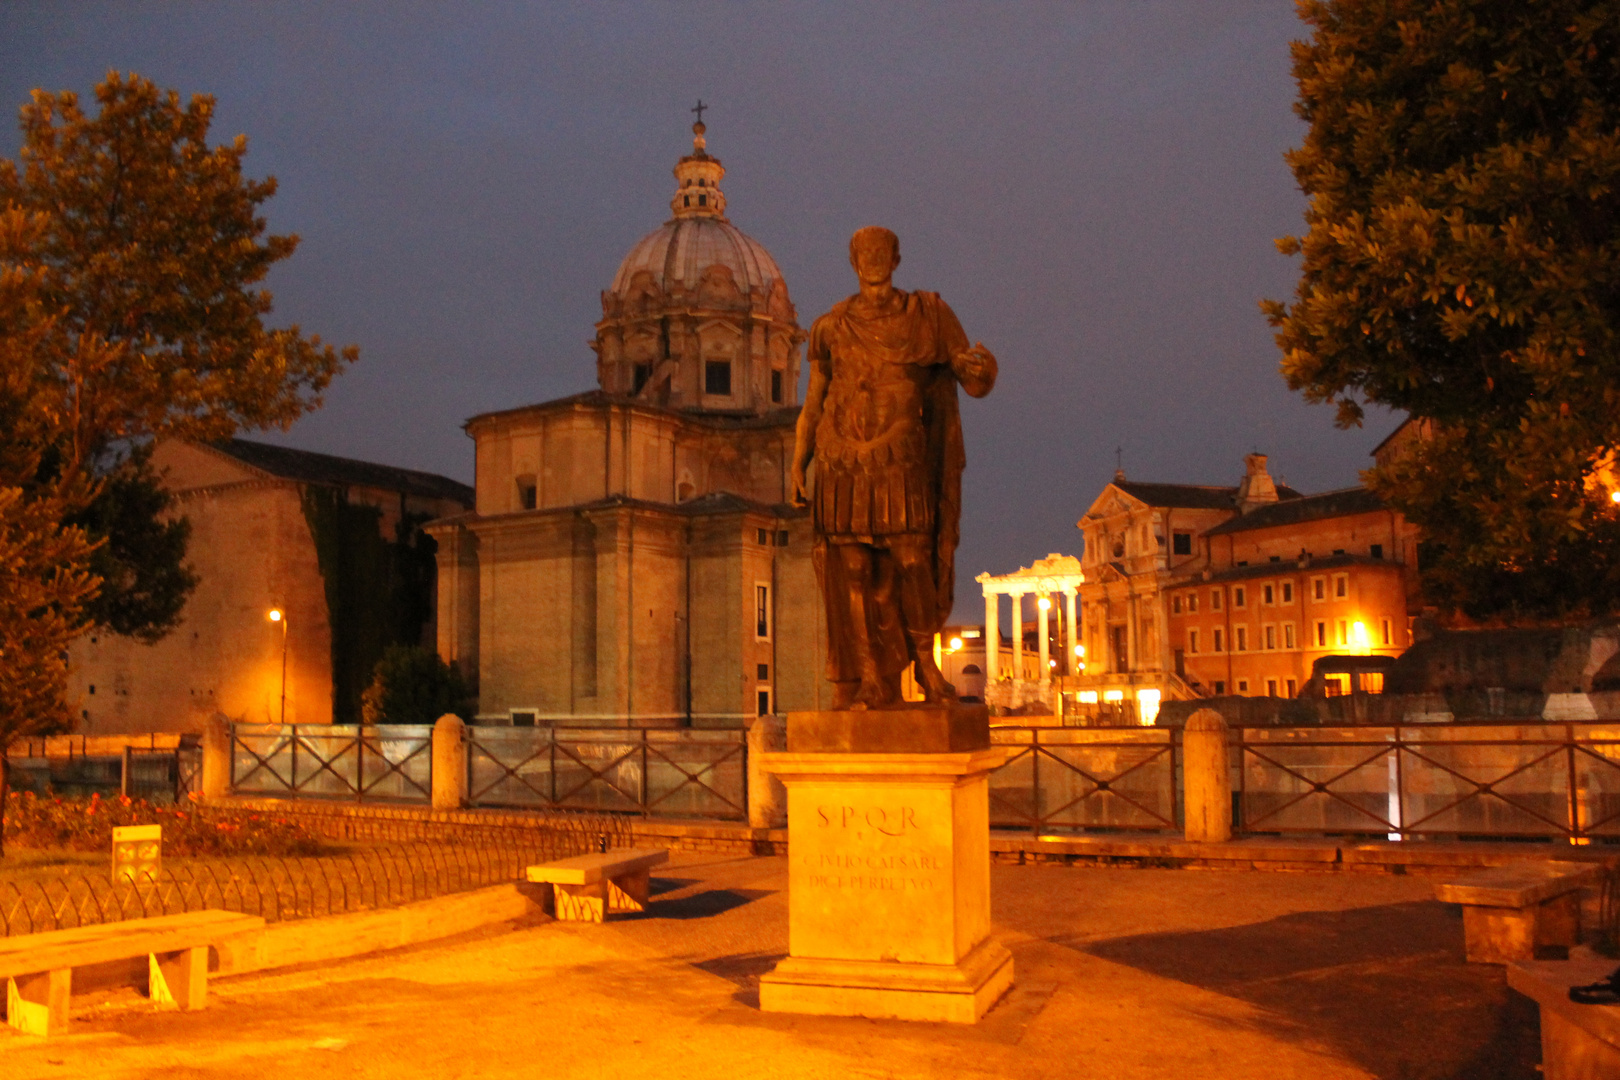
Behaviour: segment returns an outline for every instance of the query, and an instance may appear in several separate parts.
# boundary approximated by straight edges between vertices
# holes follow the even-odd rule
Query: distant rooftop
[[[240,439],[207,444],[212,448],[249,466],[285,479],[308,483],[344,486],[359,486],[398,491],[421,497],[455,500],[470,508],[474,503],[474,488],[440,475]]]
[[[1308,521],[1385,510],[1385,506],[1376,494],[1362,486],[1289,499],[1257,508],[1208,530],[1205,536],[1222,535],[1301,523]]]
[[[1227,487],[1115,480],[1112,485],[1151,506],[1173,508],[1235,510],[1238,487],[1234,486]],[[1286,501],[1302,498],[1301,493],[1280,483],[1276,489],[1280,500]]]

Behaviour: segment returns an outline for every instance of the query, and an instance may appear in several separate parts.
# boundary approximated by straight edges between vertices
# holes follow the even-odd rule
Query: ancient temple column
[[[986,616],[984,636],[986,648],[986,658],[985,669],[987,690],[995,685],[999,677],[999,594],[987,589],[985,593]]]
[[[1051,678],[1049,616],[1051,601],[1049,596],[1038,596],[1039,681],[1043,684],[1048,684]]]
[[[1013,650],[1012,661],[1013,667],[1012,678],[1016,683],[1023,680],[1022,660],[1023,656],[1022,623],[1022,592],[1010,592],[1012,603],[1012,646]]]
[[[1067,626],[1067,642],[1068,670],[1075,674],[1079,672],[1078,662],[1079,658],[1076,652],[1079,642],[1077,611],[1077,592],[1073,588],[1065,590]]]

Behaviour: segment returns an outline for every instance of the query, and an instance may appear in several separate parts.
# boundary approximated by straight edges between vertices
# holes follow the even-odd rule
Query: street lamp
[[[286,684],[288,622],[284,612],[278,608],[272,608],[267,615],[271,622],[279,624],[282,630],[283,638],[280,697],[280,723],[285,726]]]

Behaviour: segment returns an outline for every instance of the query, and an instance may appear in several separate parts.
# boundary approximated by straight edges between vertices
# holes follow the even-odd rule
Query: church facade
[[[476,508],[427,527],[439,544],[438,642],[441,655],[477,682],[482,723],[737,727],[753,716],[823,706],[825,657],[808,513],[791,505],[790,473],[803,339],[783,276],[766,250],[727,220],[721,161],[707,154],[702,123],[694,126],[694,151],[676,164],[672,217],[631,249],[605,292],[594,342],[598,388],[572,397],[480,415],[465,425],[476,444]]]

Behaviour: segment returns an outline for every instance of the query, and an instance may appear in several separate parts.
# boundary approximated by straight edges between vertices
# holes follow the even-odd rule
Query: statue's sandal
[[[1620,1004],[1620,967],[1605,978],[1588,985],[1570,987],[1569,998],[1572,1002],[1583,1004]]]

